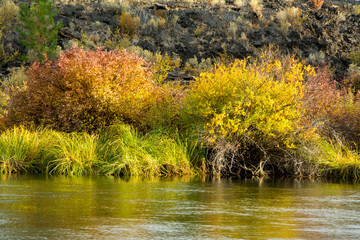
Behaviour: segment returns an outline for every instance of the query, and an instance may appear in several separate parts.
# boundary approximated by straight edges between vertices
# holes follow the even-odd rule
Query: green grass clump
[[[47,138],[46,135],[42,135],[35,131],[28,130],[23,127],[18,127],[4,131],[0,135],[0,171],[3,173],[31,173],[39,171],[39,167],[46,157],[46,152],[45,154]]]
[[[57,132],[53,131],[51,134],[53,141],[52,145],[49,150],[49,154],[53,160],[49,161],[49,162],[45,171],[51,174],[78,175],[92,174],[96,171],[96,167],[101,163],[99,161],[100,157],[96,154],[97,140],[97,136],[83,133],[65,133]]]
[[[145,135],[139,133],[132,127],[123,123],[109,126],[98,134],[78,133],[67,133],[44,129],[42,130],[28,130],[23,127],[16,127],[0,133],[0,171],[3,173],[39,173],[69,175],[89,175],[100,174],[122,176],[186,175],[192,172],[190,164],[187,144],[182,144],[179,138],[174,139],[161,132],[151,132]]]
[[[100,134],[99,140],[100,144],[98,148],[104,158],[105,163],[101,169],[101,172],[107,175],[143,175],[147,176],[154,175],[163,175],[188,174],[191,172],[190,167],[190,162],[187,156],[187,150],[186,146],[160,132],[151,132],[143,136],[138,133],[128,125],[121,124],[117,124],[110,127]]]
[[[360,159],[358,151],[353,149],[347,145],[342,140],[338,139],[332,140],[328,140],[322,139],[319,144],[320,150],[320,154],[318,158],[318,163],[321,165],[320,170],[329,175],[333,175],[344,178],[351,178],[360,179]]]

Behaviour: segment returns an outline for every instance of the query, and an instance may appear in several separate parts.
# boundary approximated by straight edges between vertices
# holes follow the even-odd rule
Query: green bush
[[[351,55],[349,57],[353,64],[358,65],[356,66],[360,66],[360,51],[356,51],[349,54]]]
[[[118,17],[118,22],[121,33],[127,36],[134,36],[137,31],[139,27],[139,21],[140,21],[139,17],[134,16],[130,13],[125,11],[121,13],[120,17]]]
[[[42,61],[46,59],[46,56],[43,55],[46,54],[48,58],[52,58],[53,54],[57,47],[57,40],[58,32],[62,26],[61,22],[54,24],[54,17],[59,13],[55,11],[51,0],[36,0],[31,4],[30,8],[23,3],[20,4],[20,20],[23,24],[23,28],[16,28],[22,38],[22,42],[29,51],[28,55],[27,60],[38,60]]]
[[[17,16],[18,12],[18,8],[12,0],[0,0],[0,30],[2,30],[2,31],[11,27],[14,21],[16,21]]]
[[[18,9],[16,5],[10,0],[0,0],[0,66],[5,64],[16,59],[20,53],[16,52],[10,53],[5,51],[2,39],[9,29],[11,29],[15,21],[16,23],[18,13]]]

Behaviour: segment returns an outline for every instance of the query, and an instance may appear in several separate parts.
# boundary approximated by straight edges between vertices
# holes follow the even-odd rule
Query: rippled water
[[[229,238],[244,239],[360,239],[360,189],[358,185],[305,180],[235,180],[225,179],[208,181],[194,178],[187,178],[167,180],[163,179],[142,180],[138,179],[123,180],[118,178],[100,177],[66,177],[0,176],[0,239],[225,239]]]

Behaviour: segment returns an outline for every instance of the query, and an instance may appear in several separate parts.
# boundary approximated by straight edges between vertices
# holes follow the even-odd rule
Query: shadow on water
[[[109,177],[17,176],[0,176],[0,239],[67,239],[71,238],[82,239],[116,239],[120,238],[133,239],[197,239],[201,238],[216,239],[220,238],[271,239],[277,238],[286,239],[356,239],[360,234],[360,186],[351,183],[328,180],[293,179],[289,178],[279,179],[225,179],[202,177],[146,178],[131,178],[125,179]]]

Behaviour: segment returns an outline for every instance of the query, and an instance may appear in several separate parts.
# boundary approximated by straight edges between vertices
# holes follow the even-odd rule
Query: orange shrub
[[[314,8],[318,10],[320,9],[324,2],[324,0],[312,0],[313,4],[314,4]]]
[[[30,124],[50,126],[55,129],[66,131],[93,131],[118,119],[133,125],[140,127],[148,116],[149,109],[161,98],[160,88],[156,85],[152,77],[153,72],[145,61],[134,54],[124,51],[104,51],[99,48],[92,51],[87,51],[77,48],[72,48],[62,54],[56,62],[47,61],[43,64],[33,63],[27,73],[29,79],[25,89],[14,92],[11,96],[9,113],[8,117],[12,124]]]

